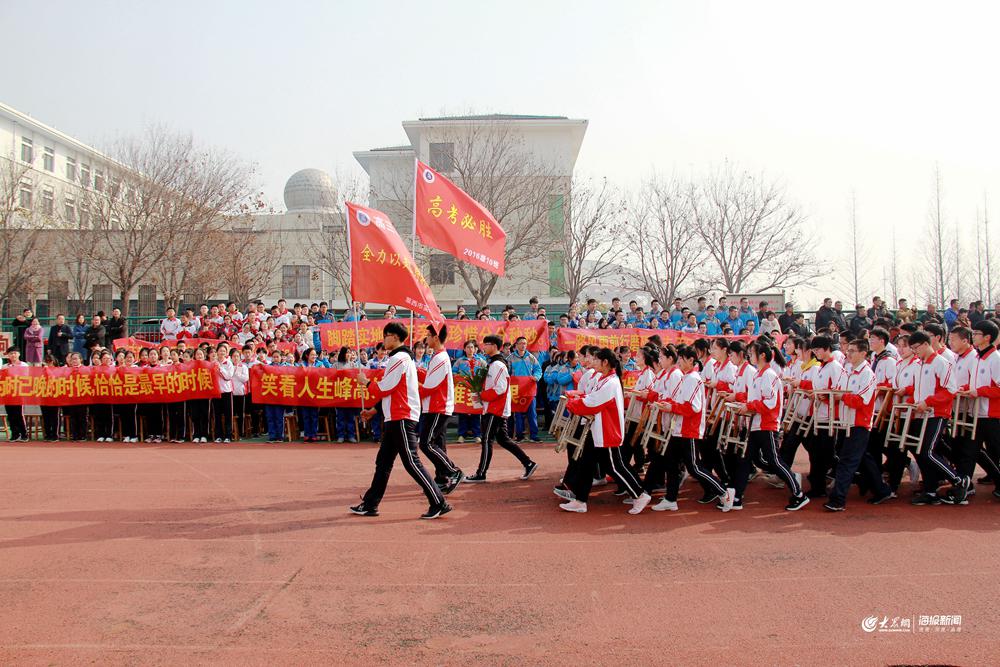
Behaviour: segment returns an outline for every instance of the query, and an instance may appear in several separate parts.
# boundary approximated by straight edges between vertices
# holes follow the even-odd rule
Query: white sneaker
[[[465,440],[464,437],[460,436],[457,439],[457,443],[460,444],[464,444]]]
[[[216,438],[214,442],[217,443],[221,443],[222,441],[222,439],[218,438]]]
[[[575,500],[575,494],[571,491],[563,489],[555,488],[553,490],[554,494],[563,499],[569,501]]]
[[[605,485],[608,483],[606,479],[607,478],[601,477],[603,478],[595,478],[594,477],[592,486],[596,487]]]
[[[106,440],[102,437],[99,437],[95,439],[97,440],[95,441],[99,442],[103,442]]]
[[[720,509],[724,512],[729,512],[733,507],[735,496],[735,490],[732,488],[727,488],[723,497],[722,498],[722,505]]]
[[[651,496],[647,493],[643,492],[638,498],[634,500],[632,507],[627,511],[631,515],[637,515],[648,505],[651,500]],[[675,510],[676,508],[676,502],[675,505]]]
[[[654,511],[660,512],[663,511],[678,511],[678,506],[677,502],[673,501],[669,501],[665,499],[662,500],[651,508]]]
[[[228,438],[227,438],[222,441],[225,443],[229,443],[232,441]]]
[[[560,509],[568,512],[585,513],[587,512],[587,504],[576,500],[573,500],[559,505]]]
[[[474,441],[476,444],[481,444],[481,437],[476,437],[475,436]]]
[[[341,437],[337,439],[337,443],[339,444],[343,444],[345,441],[346,440],[342,437]]]

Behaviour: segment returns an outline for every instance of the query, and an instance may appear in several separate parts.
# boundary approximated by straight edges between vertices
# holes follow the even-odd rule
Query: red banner
[[[491,213],[450,180],[418,160],[415,191],[415,223],[417,236],[423,244],[446,252],[463,261],[503,277],[505,269],[505,233]]]
[[[250,370],[251,393],[255,403],[292,406],[361,408],[375,406],[369,395],[357,382],[358,370],[337,370],[324,368],[254,365]],[[512,396],[512,411],[525,412],[537,391],[537,384],[532,378],[522,377],[510,377]],[[455,414],[478,414],[482,411],[472,405],[469,388],[463,376],[455,375]],[[373,380],[380,378],[383,371],[364,370],[365,374]]]
[[[429,285],[387,215],[379,211],[348,202],[348,243],[350,255],[351,283],[350,289],[353,300],[404,306],[435,321],[442,319],[441,313]]]
[[[19,404],[53,406],[101,404],[165,403],[189,400],[216,398],[220,396],[219,382],[213,362],[192,361],[185,363],[153,368],[111,367],[4,367],[0,372],[0,404]]]
[[[518,337],[523,336],[527,339],[528,350],[536,352],[548,349],[547,323],[543,320],[530,320],[509,322],[503,321],[469,320],[445,320],[448,327],[448,338],[446,342],[446,349],[461,350],[467,340],[475,340],[481,343],[483,337],[490,334],[500,335],[507,341],[513,343]],[[343,346],[369,348],[382,341],[382,329],[389,321],[397,321],[409,330],[409,319],[379,320],[363,320],[357,323],[358,329],[356,337],[354,322],[323,323],[319,325],[322,349],[332,353]],[[415,320],[416,339],[420,340],[425,336],[427,321]]]
[[[633,352],[637,352],[647,341],[650,336],[658,335],[664,344],[690,344],[698,338],[725,338],[730,341],[737,340],[748,342],[756,340],[758,336],[709,336],[700,334],[686,333],[668,329],[660,330],[630,328],[620,329],[577,329],[562,327],[557,330],[557,345],[560,350],[572,350],[579,351],[584,345],[596,345],[613,349],[627,345]],[[781,345],[786,337],[785,335],[774,335],[776,344]]]

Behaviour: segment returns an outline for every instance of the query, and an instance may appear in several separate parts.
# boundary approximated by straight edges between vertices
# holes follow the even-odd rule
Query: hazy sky
[[[6,62],[0,70],[0,100],[97,147],[156,122],[193,133],[201,142],[230,149],[257,165],[265,193],[280,208],[283,182],[299,168],[316,167],[332,172],[359,171],[350,151],[406,142],[399,122],[425,115],[469,111],[566,115],[591,121],[578,162],[579,171],[632,186],[653,171],[695,173],[728,159],[781,178],[812,221],[818,254],[835,270],[844,256],[841,236],[853,190],[872,251],[864,292],[881,291],[891,232],[895,229],[902,259],[900,288],[912,298],[912,269],[924,269],[917,245],[925,229],[934,162],[941,164],[948,220],[960,228],[974,273],[976,212],[987,194],[1000,220],[1000,134],[996,129],[998,101],[996,30],[1000,13],[993,3],[845,2],[506,2],[498,3],[446,2],[49,2],[0,0]],[[796,295],[807,304],[821,294],[850,295],[827,280]]]

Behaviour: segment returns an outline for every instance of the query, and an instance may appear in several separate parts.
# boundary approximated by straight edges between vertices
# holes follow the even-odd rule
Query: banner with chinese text
[[[700,334],[686,333],[668,329],[660,330],[631,328],[619,329],[584,329],[563,327],[557,330],[557,346],[561,351],[570,350],[579,351],[584,345],[596,345],[613,349],[626,345],[634,353],[638,351],[652,335],[658,335],[664,344],[690,344],[698,338],[725,338],[729,340],[739,340],[747,342],[756,340],[757,336],[709,336]],[[781,335],[774,335],[774,340],[779,346],[787,336]]]
[[[499,335],[512,344],[520,335],[526,338],[529,351],[537,352],[548,349],[547,323],[543,320],[507,321],[469,320],[444,320],[448,327],[448,338],[444,347],[450,350],[461,350],[467,340],[475,340],[481,343],[484,336],[491,334]],[[382,340],[382,328],[390,321],[398,322],[409,330],[409,319],[400,319],[392,320],[381,319],[377,320],[363,320],[357,323],[358,327],[357,338],[355,334],[355,322],[324,323],[319,325],[322,349],[331,352],[338,350],[342,346],[357,348],[360,341],[360,347],[365,348],[373,347]],[[426,332],[427,321],[414,320],[417,340],[422,339]],[[412,345],[412,339],[407,343]]]
[[[185,363],[153,368],[109,367],[4,367],[0,372],[0,404],[21,404],[51,406],[99,404],[165,403],[189,400],[216,398],[220,396],[219,380],[212,362],[192,361]]]

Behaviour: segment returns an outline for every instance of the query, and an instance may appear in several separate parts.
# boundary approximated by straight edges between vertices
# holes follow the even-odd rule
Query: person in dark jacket
[[[24,309],[21,315],[16,316],[12,321],[10,325],[13,335],[13,346],[19,351],[21,359],[25,358],[25,344],[24,333],[31,323],[32,317],[32,313],[31,309]]]
[[[787,302],[785,305],[785,310],[783,314],[778,317],[778,322],[780,333],[784,334],[791,328],[793,328],[793,324],[795,320],[794,307],[793,302]]]
[[[833,318],[837,323],[841,331],[845,331],[848,329],[848,325],[846,317],[843,312],[843,303],[839,300],[834,302],[834,309]]]
[[[91,326],[86,330],[84,343],[86,352],[89,359],[89,355],[95,347],[100,347],[104,345],[106,334],[106,329],[101,320],[100,315],[94,315]]]
[[[111,348],[115,339],[125,338],[126,328],[126,323],[119,308],[112,309],[112,317],[105,320],[104,324],[106,331],[106,338],[104,343],[104,347]]]
[[[48,345],[57,366],[61,366],[65,365],[67,356],[70,350],[71,344],[74,338],[73,330],[66,324],[64,315],[58,314],[54,323],[50,328],[48,339]]]
[[[856,336],[861,335],[861,332],[867,329],[871,329],[873,326],[873,322],[868,316],[866,310],[863,305],[859,304],[856,309],[856,315],[851,319],[850,326],[850,332]]]
[[[817,311],[814,318],[814,325],[818,331],[827,328],[830,322],[835,319],[836,313],[833,307],[833,302],[831,298],[825,298],[822,305]],[[782,327],[783,332],[786,327]]]

